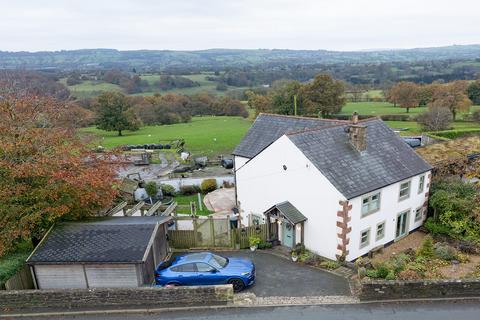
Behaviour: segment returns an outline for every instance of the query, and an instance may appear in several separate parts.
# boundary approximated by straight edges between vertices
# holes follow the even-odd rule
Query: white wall
[[[176,191],[179,191],[182,186],[189,186],[193,185],[200,186],[202,182],[206,179],[216,179],[218,186],[222,186],[225,181],[232,184],[234,183],[234,175],[228,176],[215,176],[207,177],[185,178],[165,179],[152,180],[160,184],[165,184],[170,185],[174,187]]]
[[[361,218],[362,197],[358,197],[350,200],[352,207],[350,213],[352,230],[349,235],[350,241],[348,246],[349,254],[346,259],[351,261],[367,253],[374,248],[389,242],[395,240],[396,230],[397,215],[403,211],[410,210],[407,227],[409,232],[410,231],[422,225],[425,217],[425,212],[422,220],[415,222],[415,209],[422,207],[426,200],[425,194],[428,192],[427,184],[429,184],[429,172],[425,173],[386,187],[381,189],[380,210],[365,217]],[[410,198],[400,201],[399,200],[400,184],[411,179]],[[360,242],[361,232],[370,227],[370,245],[360,249]],[[375,240],[377,224],[383,221],[386,221],[384,238],[378,241]],[[421,175],[425,175],[424,191],[418,194],[419,180]],[[375,191],[368,194],[374,194],[378,191]]]
[[[243,223],[248,224],[248,214],[263,215],[264,211],[276,204],[285,201],[289,201],[309,219],[305,222],[304,243],[308,249],[320,255],[334,259],[337,252],[338,239],[337,234],[340,230],[336,227],[337,211],[341,209],[339,201],[345,199],[286,136],[282,136],[265,150],[236,171],[237,193]],[[284,164],[288,170],[282,169]]]
[[[242,167],[250,158],[248,158],[234,155],[234,169],[235,171]]]

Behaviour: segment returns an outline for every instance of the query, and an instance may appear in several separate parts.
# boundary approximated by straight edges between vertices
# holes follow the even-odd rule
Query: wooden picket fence
[[[191,221],[193,230],[180,230],[176,224],[176,230],[168,230],[169,243],[172,248],[179,249],[212,249],[219,248],[226,249],[249,248],[249,240],[252,235],[258,237],[263,241],[268,241],[268,230],[266,224],[254,226],[238,228],[230,228],[230,224],[229,219],[214,219],[210,217],[206,219],[199,219],[196,217],[174,217],[176,222],[183,221]],[[275,240],[277,230],[276,226],[273,222],[271,225],[271,234]]]

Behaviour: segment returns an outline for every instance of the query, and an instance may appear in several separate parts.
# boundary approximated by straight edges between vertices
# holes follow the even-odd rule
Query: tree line
[[[248,117],[248,112],[244,104],[237,100],[227,97],[219,97],[204,93],[188,96],[170,93],[163,95],[157,94],[150,97],[130,97],[118,92],[107,92],[92,100],[83,106],[93,111],[95,115],[91,122],[96,124],[99,129],[118,132],[118,135],[122,135],[122,131],[127,130],[137,130],[143,125],[157,125],[181,123],[190,121],[192,116],[205,116],[209,115],[222,116],[235,116]]]

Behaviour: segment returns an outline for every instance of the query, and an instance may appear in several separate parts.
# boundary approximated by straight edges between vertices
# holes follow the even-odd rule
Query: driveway
[[[260,297],[276,296],[287,297],[317,296],[330,295],[351,295],[348,281],[344,278],[325,271],[320,270],[289,261],[289,260],[259,250],[255,252],[246,251],[228,252],[217,252],[221,255],[236,257],[244,257],[252,260],[256,267],[256,284],[244,292],[251,292]]]

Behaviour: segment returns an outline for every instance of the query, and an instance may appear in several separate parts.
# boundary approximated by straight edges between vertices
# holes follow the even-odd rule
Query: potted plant
[[[291,258],[293,262],[297,262],[298,258],[298,254],[297,254],[296,250],[292,250],[291,253]]]
[[[249,239],[250,249],[252,252],[257,250],[255,249],[257,249],[259,244],[260,244],[261,240],[259,237],[255,236],[251,236]]]

